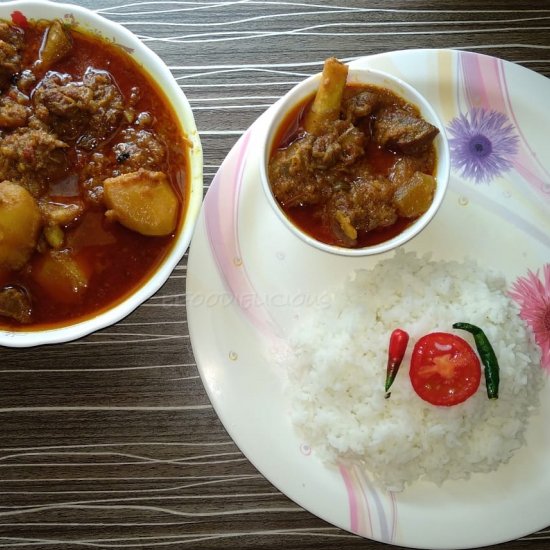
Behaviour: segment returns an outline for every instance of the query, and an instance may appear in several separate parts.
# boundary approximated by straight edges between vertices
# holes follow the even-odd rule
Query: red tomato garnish
[[[14,11],[11,15],[12,22],[16,25],[22,28],[26,28],[28,25],[28,21],[24,14],[20,11]]]
[[[417,394],[424,400],[434,405],[441,406],[451,406],[461,403],[473,395],[479,387],[481,376],[480,361],[472,347],[463,339],[453,334],[437,332],[426,335],[418,340],[413,350],[409,374],[412,385]]]

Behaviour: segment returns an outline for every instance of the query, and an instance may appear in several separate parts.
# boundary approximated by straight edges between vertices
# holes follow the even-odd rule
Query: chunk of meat
[[[324,134],[315,138],[312,148],[312,159],[310,170],[330,168],[340,163],[344,165],[351,165],[364,155],[367,139],[363,132],[354,126],[339,122]]]
[[[320,180],[314,177],[309,177],[313,144],[315,140],[314,136],[307,134],[302,138],[295,141],[284,149],[278,149],[269,164],[269,178],[273,192],[278,201],[284,206],[291,207],[306,204],[318,204],[323,198],[323,186],[319,184]]]
[[[0,290],[0,315],[14,320],[22,324],[30,323],[32,316],[32,307],[30,298],[26,291],[22,288],[18,286],[6,286]]]
[[[87,122],[87,105],[91,102],[93,95],[91,90],[80,82],[73,82],[70,75],[53,72],[48,72],[36,88],[33,95],[33,101],[37,117],[56,131],[59,136],[74,137]]]
[[[125,107],[123,98],[118,88],[109,73],[89,68],[86,72],[83,79],[83,84],[91,90],[93,94],[93,99],[89,107],[89,111],[91,115],[89,131],[90,135],[94,138],[106,139],[117,129],[121,121],[123,112]],[[79,145],[83,146],[82,139]]]
[[[37,117],[51,128],[61,139],[72,142],[78,140],[78,145],[85,149],[93,149],[102,141],[106,140],[119,126],[124,109],[124,102],[121,94],[108,72],[88,68],[81,82],[73,82],[71,76],[48,72],[33,94],[33,100]]]
[[[12,87],[7,93],[0,98],[0,128],[5,129],[14,129],[26,125],[29,117],[29,99],[26,95],[22,93],[16,88]]]
[[[53,64],[67,56],[72,51],[72,39],[70,35],[64,28],[59,20],[55,20],[47,30],[39,54],[39,58],[43,69],[49,69]]]
[[[384,147],[392,149],[397,149],[406,154],[417,154],[426,151],[433,141],[439,132],[437,128],[421,118],[416,116],[410,112],[396,106],[384,107],[377,112],[374,127],[373,135],[375,142]]]
[[[360,119],[370,115],[379,107],[381,100],[380,95],[372,91],[363,91],[347,99],[344,104],[343,115],[346,120],[354,124]]]
[[[67,145],[48,132],[39,128],[23,127],[16,130],[0,139],[0,180],[10,180],[24,186],[36,197],[40,196],[48,182],[60,176],[65,172],[67,164],[65,153]]]
[[[10,24],[5,21],[0,21],[0,40],[7,42],[16,46],[20,49],[24,46],[24,33],[23,29],[12,24]]]
[[[311,148],[311,156],[313,163],[321,169],[329,168],[337,163],[341,154],[341,144],[328,133],[315,138]]]
[[[344,168],[357,162],[364,156],[367,138],[361,130],[344,121],[338,121],[322,135],[316,137],[307,133],[284,149],[278,149],[271,160],[269,166],[269,177],[272,189],[277,200],[285,207],[292,207],[307,204],[317,204],[328,198],[332,192],[332,187],[341,183],[338,175],[339,169],[331,170],[341,164]]]
[[[107,218],[119,222],[127,228],[147,236],[159,236],[168,235],[174,231],[177,224],[178,200],[165,174],[141,169],[137,172],[121,175],[104,181],[104,199],[109,209],[106,213]]]
[[[130,127],[121,132],[122,141],[113,147],[113,151],[115,155],[118,166],[117,167],[120,173],[128,173],[137,171],[141,168],[149,170],[158,170],[164,160],[166,153],[164,146],[153,133],[147,130]]]
[[[377,228],[389,226],[397,221],[397,212],[392,202],[395,191],[395,185],[389,180],[379,176],[355,180],[351,185],[349,191],[335,193],[327,203],[326,208],[326,213],[332,221],[336,234],[340,235],[344,245],[353,245],[358,232],[367,232]]]
[[[25,69],[16,75],[14,79],[16,83],[18,89],[24,94],[29,95],[36,82],[36,77],[33,72],[29,69]]]
[[[8,181],[2,181],[0,185],[0,267],[16,270],[22,268],[31,256],[36,246],[42,222],[40,213],[37,203],[28,191],[21,186]]]
[[[429,174],[432,173],[435,165],[435,151],[431,146],[428,150],[421,154],[414,156],[405,156],[399,157],[391,168],[389,175],[389,179],[398,185],[404,185],[417,171]]]
[[[353,126],[350,126],[338,136],[338,141],[341,147],[340,162],[344,165],[352,165],[362,157],[365,155],[365,147],[368,140],[366,135],[359,129]]]
[[[5,22],[0,22],[0,90],[6,89],[9,85],[14,74],[18,73],[21,69],[21,65],[22,59],[21,54],[23,47],[24,35],[22,30],[17,27],[10,25]]]
[[[89,157],[89,161],[83,168],[80,175],[82,188],[85,192],[87,201],[99,205],[103,205],[103,182],[106,177],[120,175],[120,172],[115,173],[115,161],[109,157],[112,156],[99,152],[95,152]]]

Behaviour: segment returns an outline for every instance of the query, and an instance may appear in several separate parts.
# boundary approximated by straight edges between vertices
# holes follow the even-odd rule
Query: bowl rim
[[[74,323],[37,330],[18,330],[0,329],[0,346],[17,348],[68,342],[75,340],[112,325],[116,323],[128,315],[160,289],[188,249],[200,211],[203,195],[203,155],[201,142],[189,101],[162,59],[130,31],[118,23],[114,22],[87,8],[67,3],[59,3],[48,0],[10,0],[0,4],[0,18],[9,19],[9,14],[16,9],[26,15],[25,10],[30,11],[28,18],[50,20],[57,18],[69,18],[78,27],[124,47],[138,64],[153,78],[170,103],[182,130],[190,144],[187,159],[189,170],[188,178],[189,192],[182,221],[171,248],[168,254],[150,277],[146,280],[132,293],[112,306],[100,311]],[[47,8],[43,16],[32,13]]]
[[[264,193],[275,214],[288,230],[308,245],[322,252],[346,257],[361,257],[379,254],[390,251],[404,244],[422,232],[433,219],[442,203],[447,191],[450,175],[450,150],[444,124],[430,102],[415,88],[400,78],[388,72],[375,69],[349,67],[348,82],[370,84],[387,87],[398,95],[406,95],[406,100],[419,108],[423,118],[439,128],[440,132],[436,138],[437,158],[436,178],[437,184],[436,191],[430,207],[406,229],[392,238],[371,246],[359,248],[349,248],[328,244],[316,239],[295,225],[284,212],[272,192],[267,172],[267,167],[274,138],[284,117],[303,99],[314,92],[322,76],[321,71],[301,81],[290,90],[275,104],[271,117],[267,122],[261,137],[261,145],[262,157],[260,163],[260,178]],[[381,82],[367,82],[369,77],[377,79]]]

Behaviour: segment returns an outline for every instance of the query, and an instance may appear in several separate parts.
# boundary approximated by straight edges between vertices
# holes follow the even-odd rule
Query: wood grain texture
[[[198,374],[190,343],[185,306],[186,256],[160,291],[143,306],[115,326],[69,344],[22,350],[0,348],[0,546],[47,549],[95,548],[292,549],[342,549],[389,550],[390,546],[356,537],[323,522],[290,501],[260,475],[229,438],[211,406]],[[255,119],[297,82],[321,69],[323,59],[331,55],[347,60],[364,55],[409,48],[460,48],[497,56],[550,76],[550,4],[543,0],[518,3],[491,0],[363,1],[314,0],[286,1],[166,1],[82,0],[77,2],[132,30],[166,62],[186,94],[194,110],[204,149],[205,189],[236,140]],[[493,548],[505,550],[542,549],[549,545],[550,529]]]

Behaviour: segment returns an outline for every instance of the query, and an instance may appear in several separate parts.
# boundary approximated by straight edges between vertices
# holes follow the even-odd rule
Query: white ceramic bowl
[[[165,282],[188,248],[199,213],[203,195],[203,164],[201,143],[190,106],[183,92],[162,60],[148,48],[132,33],[117,23],[112,22],[89,10],[77,6],[47,1],[29,1],[0,2],[0,19],[9,20],[13,11],[18,11],[31,20],[45,19],[49,20],[58,19],[67,21],[75,28],[105,37],[123,47],[145,70],[156,82],[169,100],[190,143],[188,163],[190,172],[189,193],[184,221],[179,228],[172,249],[162,263],[148,280],[132,294],[123,301],[94,317],[66,326],[44,330],[12,331],[0,330],[0,346],[25,347],[71,341],[113,324],[126,316],[156,292]]]
[[[269,202],[281,222],[294,234],[308,244],[322,251],[352,257],[371,255],[389,251],[404,244],[423,230],[433,218],[442,202],[448,185],[450,169],[450,159],[449,148],[443,124],[429,102],[414,88],[397,77],[379,71],[367,69],[349,69],[347,82],[354,84],[369,84],[389,89],[419,109],[422,117],[440,130],[434,142],[437,154],[436,179],[436,189],[433,200],[428,210],[397,236],[378,244],[361,248],[348,248],[327,244],[317,240],[297,227],[285,214],[272,192],[268,176],[268,163],[274,140],[280,125],[289,111],[317,90],[321,77],[321,73],[308,78],[297,85],[286,94],[274,107],[264,133],[261,148],[263,156],[260,165],[262,185]]]

